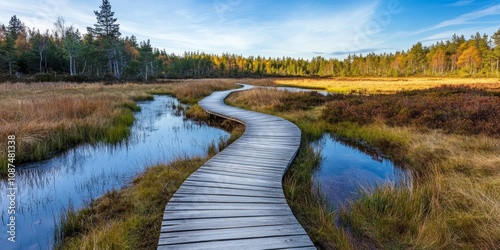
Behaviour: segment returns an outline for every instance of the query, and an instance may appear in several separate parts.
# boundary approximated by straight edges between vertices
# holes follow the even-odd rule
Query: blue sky
[[[349,53],[390,52],[408,49],[415,43],[420,41],[427,45],[450,38],[454,33],[468,37],[478,32],[491,35],[500,28],[500,1],[448,0],[427,1],[419,0],[337,0],[325,1],[271,0],[172,0],[168,1],[152,0],[135,1],[131,0],[111,0],[111,5],[120,26],[123,35],[134,35],[140,40],[150,39],[155,47],[165,49],[170,53],[181,54],[185,51],[200,51],[219,54],[225,52],[240,54],[245,56],[256,55],[276,57],[286,56],[309,59],[316,56],[343,58]],[[53,29],[53,22],[60,16],[64,17],[68,23],[86,33],[86,26],[92,26],[95,22],[94,10],[98,10],[102,0],[0,0],[0,23],[7,24],[12,15],[16,15],[29,27],[39,28],[40,30]]]

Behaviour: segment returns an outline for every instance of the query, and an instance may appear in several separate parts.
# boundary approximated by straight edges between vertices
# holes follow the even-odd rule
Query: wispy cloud
[[[430,27],[424,28],[411,33],[411,35],[421,34],[422,33],[439,29],[447,27],[463,25],[473,20],[489,16],[496,16],[500,15],[500,3],[495,5],[489,6],[481,9],[464,14],[452,19],[447,20],[439,23]]]
[[[474,0],[462,0],[449,4],[449,6],[453,6],[457,7],[470,5],[471,4],[475,2]]]
[[[426,37],[420,39],[420,42],[425,43],[433,43],[439,41],[443,41],[451,39],[451,38],[454,34],[458,35],[467,34],[476,34],[474,33],[478,32],[481,34],[491,34],[497,30],[498,30],[498,26],[496,24],[495,26],[481,27],[473,27],[456,29],[452,30],[448,30],[436,33]]]
[[[332,56],[376,52],[393,48],[405,48],[416,40],[432,41],[446,37],[445,30],[460,30],[474,26],[490,26],[494,24],[476,23],[492,20],[483,17],[500,15],[500,1],[490,1],[488,6],[429,26],[412,32],[408,32],[416,27],[415,20],[407,20],[405,15],[393,15],[389,17],[380,14],[387,10],[386,0],[332,1],[302,1],[298,0],[274,1],[212,0],[154,1],[112,0],[112,5],[123,36],[135,35],[139,41],[150,39],[154,46],[165,49],[170,53],[181,54],[185,51],[199,50],[209,53],[219,53],[228,52],[246,55],[257,55],[277,57],[286,56],[309,58],[317,55]],[[58,16],[63,16],[69,25],[73,25],[85,34],[87,26],[92,26],[96,21],[93,11],[98,10],[101,0],[20,0],[16,1],[0,0],[0,23],[7,23],[13,14],[17,14],[28,27],[34,27],[42,30],[54,28],[53,24]],[[453,10],[474,9],[470,6],[485,4],[485,1],[457,0],[450,5],[457,6],[467,6]],[[422,11],[423,3],[418,3],[419,8],[411,11]]]
[[[233,52],[238,54],[249,55],[281,56],[312,57],[311,51],[324,51],[341,50],[340,44],[350,44],[355,36],[371,19],[377,8],[377,3],[338,10],[334,15],[329,11],[309,7],[308,12],[300,8],[278,11],[274,13],[269,13],[270,17],[264,18],[262,16],[265,9],[255,3],[241,1],[239,6],[231,5],[233,9],[224,13],[225,19],[221,20],[217,12],[206,12],[207,8],[215,8],[211,5],[201,6],[197,8],[184,9],[170,14],[168,24],[160,26],[156,25],[150,28],[143,27],[126,22],[122,24],[123,29],[141,37],[148,37],[156,41],[155,45],[180,53],[186,50],[198,50],[213,53]],[[278,6],[268,6],[273,10],[279,10]]]
[[[394,48],[365,48],[367,49],[363,49],[348,51],[335,51],[331,53],[329,53],[329,55],[338,56],[352,54],[361,54],[370,53],[382,50],[387,50],[392,49]]]
[[[65,19],[68,25],[73,25],[80,30],[84,30],[87,26],[91,26],[95,21],[95,17],[89,6],[87,11],[83,10],[79,6],[75,6],[75,4],[70,5],[67,1],[42,0],[40,1],[6,1],[1,3],[2,7],[0,10],[0,22],[8,23],[12,15],[17,15],[17,17],[21,19],[28,28],[33,28],[43,30],[50,30],[54,29],[54,23],[59,16],[63,16]]]

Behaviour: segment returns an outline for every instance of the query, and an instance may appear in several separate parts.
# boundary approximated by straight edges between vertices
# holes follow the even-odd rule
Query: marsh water
[[[409,182],[409,173],[405,170],[397,166],[387,158],[373,152],[369,154],[358,148],[349,145],[334,138],[329,134],[324,134],[322,138],[318,141],[313,143],[313,147],[317,150],[320,150],[322,159],[320,165],[314,174],[314,184],[321,189],[324,198],[332,205],[334,209],[342,205],[348,205],[347,201],[355,199],[359,197],[360,189],[368,189],[376,187],[377,185],[394,184],[398,186]]]
[[[17,191],[16,198],[16,211],[15,218],[16,228],[15,243],[10,242],[7,225],[9,222],[7,188],[7,184],[5,180],[0,181],[0,189],[4,194],[0,195],[0,207],[2,214],[0,237],[0,249],[53,249],[53,241],[54,229],[59,220],[61,212],[69,207],[80,208],[88,202],[101,196],[109,190],[118,189],[130,183],[132,178],[149,166],[160,163],[166,163],[180,157],[206,155],[207,148],[210,144],[229,137],[228,133],[217,128],[201,125],[186,119],[179,113],[177,108],[180,104],[176,99],[168,96],[155,96],[154,101],[140,102],[141,111],[135,114],[136,120],[131,129],[131,136],[122,143],[117,145],[102,144],[93,145],[83,144],[45,161],[27,164],[17,167],[16,180]]]
[[[102,143],[95,145],[83,144],[45,161],[18,166],[16,176],[17,193],[16,198],[16,243],[10,243],[7,224],[9,222],[7,188],[6,180],[0,180],[0,189],[4,194],[0,195],[1,216],[0,249],[49,249],[53,247],[54,230],[59,221],[61,213],[70,207],[79,208],[113,189],[118,189],[128,184],[139,173],[149,166],[159,163],[166,163],[180,157],[187,157],[206,154],[209,145],[228,138],[229,134],[223,130],[187,120],[176,108],[181,104],[174,98],[167,96],[156,96],[153,101],[138,103],[142,110],[134,115],[136,119],[131,129],[131,136],[118,145],[111,145]],[[315,185],[320,186],[324,197],[334,206],[344,205],[347,200],[358,198],[360,186],[367,187],[393,182],[399,182],[407,177],[407,173],[385,158],[370,155],[356,148],[347,145],[325,134],[322,139],[312,144],[316,149],[321,150],[321,165],[314,174]],[[299,88],[284,88],[288,91],[304,91]]]

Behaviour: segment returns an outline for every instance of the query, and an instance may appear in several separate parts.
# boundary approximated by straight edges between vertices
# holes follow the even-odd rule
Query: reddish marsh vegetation
[[[322,104],[321,100],[303,102],[313,97],[307,93],[289,93],[270,90],[258,89],[233,94],[227,101],[235,105],[281,116],[296,123],[305,134],[304,138],[330,132],[342,138],[380,148],[391,158],[412,170],[414,177],[413,184],[405,188],[389,185],[366,191],[359,199],[351,202],[349,209],[341,208],[332,212],[314,190],[311,179],[315,164],[319,159],[306,141],[284,180],[285,193],[291,207],[314,241],[323,248],[360,249],[446,249],[450,248],[469,249],[493,249],[500,244],[500,154],[500,138],[498,138],[499,102],[498,92],[491,92],[462,86],[456,87],[443,86],[429,89],[401,92],[394,91],[391,95],[361,95],[357,93],[346,95],[336,95]],[[335,215],[340,217],[340,224],[335,225]]]
[[[436,88],[399,92],[392,95],[375,95],[369,96],[341,95],[339,100],[328,103],[323,112],[323,118],[330,122],[350,121],[360,124],[368,124],[379,120],[390,126],[414,126],[418,128],[441,129],[446,133],[469,134],[482,134],[496,136],[500,135],[500,95],[478,89],[465,86],[442,86]]]

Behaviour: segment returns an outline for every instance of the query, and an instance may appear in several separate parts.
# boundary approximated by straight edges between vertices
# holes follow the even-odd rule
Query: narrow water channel
[[[228,133],[220,129],[198,124],[185,118],[182,114],[176,114],[175,106],[181,105],[176,99],[168,96],[156,96],[153,101],[138,103],[142,110],[135,114],[136,121],[131,129],[131,136],[121,144],[117,145],[100,144],[96,145],[83,144],[48,160],[19,166],[16,178],[17,190],[16,225],[16,243],[8,242],[7,226],[8,220],[8,198],[5,194],[0,195],[0,206],[1,212],[0,249],[51,249],[53,245],[53,239],[54,229],[59,220],[61,212],[71,206],[78,209],[88,202],[101,196],[109,190],[118,189],[128,184],[131,179],[147,167],[159,163],[166,163],[180,157],[205,155],[209,144],[229,137]],[[2,180],[0,186],[1,193],[6,193],[6,181]]]
[[[314,174],[314,184],[321,189],[324,198],[332,205],[334,209],[342,205],[348,205],[346,201],[356,199],[359,195],[360,188],[373,188],[379,185],[389,184],[393,183],[398,185],[407,182],[409,177],[408,171],[398,167],[388,159],[383,157],[370,155],[354,147],[350,146],[335,139],[329,134],[324,134],[322,138],[318,141],[313,143],[313,147],[317,150],[320,150],[322,159],[321,164]]]

